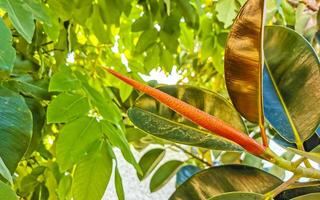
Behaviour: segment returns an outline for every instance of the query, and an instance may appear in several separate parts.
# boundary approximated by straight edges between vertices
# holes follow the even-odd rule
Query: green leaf
[[[102,121],[102,131],[106,134],[112,145],[113,145],[119,148],[121,151],[124,157],[129,163],[133,165],[138,172],[141,173],[141,169],[137,162],[136,161],[130,149],[130,146],[128,145],[128,141],[126,140],[125,135],[120,127],[117,128],[112,124],[106,121]]]
[[[252,192],[256,193],[263,194],[270,191],[280,185],[282,181],[276,177],[262,170],[253,167],[242,165],[223,165],[221,166],[211,167],[211,168],[204,170],[194,175],[190,178],[177,189],[170,198],[170,200],[176,200],[180,199],[187,200],[198,200],[207,199],[229,192],[241,191],[242,192]]]
[[[173,111],[169,108],[147,95],[143,95],[136,100],[135,106],[128,110],[128,115],[132,122],[139,128],[150,134],[170,141],[188,145],[212,149],[219,150],[240,151],[243,149],[236,144],[219,136],[214,135],[201,129],[201,128]],[[160,86],[158,89],[182,100],[226,122],[235,128],[244,132],[246,132],[246,128],[241,118],[232,105],[219,95],[208,91],[189,86]]]
[[[7,200],[18,200],[18,198],[15,193],[10,187],[11,186],[9,186],[4,183],[0,181],[0,197],[5,197],[6,199]]]
[[[215,9],[217,13],[217,17],[219,21],[224,23],[224,27],[225,29],[232,25],[233,24],[233,20],[236,18],[237,14],[238,7],[237,6],[237,1],[235,0],[219,0],[216,4],[216,5]]]
[[[93,33],[101,43],[106,44],[112,43],[111,42],[110,33],[104,23],[102,19],[102,14],[99,6],[95,4],[94,6],[93,4],[93,11],[91,16],[88,20],[87,22],[87,26],[90,27],[90,28]]]
[[[181,13],[185,19],[188,26],[194,29],[198,29],[199,25],[199,15],[197,13],[195,8],[190,4],[189,0],[176,0],[177,6],[178,4],[178,9],[180,9]]]
[[[138,174],[140,181],[144,180],[156,167],[164,157],[165,153],[164,149],[162,149],[156,148],[158,149],[153,149],[145,153],[141,158],[139,162],[139,164],[141,167],[143,174],[144,175],[140,175]]]
[[[44,108],[38,100],[31,98],[27,98],[26,96],[25,100],[27,105],[32,113],[33,123],[33,132],[30,144],[26,153],[25,156],[29,156],[31,155],[33,151],[37,149],[41,141],[42,131],[42,129],[45,123],[45,110]]]
[[[72,189],[73,195],[75,200],[101,200],[106,189],[113,169],[112,157],[107,151],[106,147],[102,146],[99,151],[91,155],[91,154],[87,155],[77,166],[74,173],[74,180],[72,185]]]
[[[125,196],[123,188],[122,179],[117,166],[116,165],[115,172],[115,185],[116,191],[118,198],[118,200],[125,200]]]
[[[6,166],[1,157],[0,158],[0,173],[2,176],[3,177],[7,180],[12,184],[13,184],[13,182],[11,174],[9,170]]]
[[[10,19],[15,28],[24,38],[28,43],[31,43],[33,36],[33,35],[35,28],[34,19],[32,13],[27,10],[23,1],[17,0],[1,0],[0,3],[0,7],[4,8],[8,13]]]
[[[21,159],[25,153],[29,145],[32,135],[32,115],[22,96],[21,96],[6,88],[2,86],[0,86],[0,145],[0,156],[12,174],[14,172],[18,163]]]
[[[33,15],[35,19],[39,20],[46,24],[46,25],[51,26],[51,20],[48,14],[47,13],[46,7],[41,3],[37,0],[23,0],[24,4]]]
[[[179,169],[183,164],[183,162],[175,160],[171,160],[173,161],[169,161],[164,164],[156,171],[151,179],[150,184],[150,191],[153,192],[157,191],[158,190],[162,187],[176,174]]]
[[[313,194],[309,194],[294,198],[291,200],[319,200],[320,196],[320,193],[311,193]]]
[[[295,183],[292,185],[287,189],[282,192],[275,197],[275,200],[292,199],[293,199],[296,197],[298,197],[312,193],[320,193],[320,185],[319,181],[313,181],[309,182],[299,182]]]
[[[140,35],[139,39],[135,48],[135,53],[138,54],[139,54],[145,51],[150,47],[156,42],[158,35],[158,31],[154,28],[152,28],[145,31]]]
[[[66,199],[66,198],[70,192],[72,183],[72,178],[70,174],[64,174],[60,179],[57,192],[58,193],[59,199]]]
[[[90,108],[89,106],[88,99],[84,96],[76,94],[62,93],[52,100],[48,107],[47,112],[47,123],[62,123],[70,121],[74,119],[82,116],[86,116],[88,113]]]
[[[250,200],[265,200],[265,199],[264,195],[260,194],[253,193],[235,192],[230,192],[232,193],[227,193],[217,196],[208,199],[211,200],[237,200],[241,199]]]
[[[135,21],[132,25],[131,27],[131,31],[134,32],[144,31],[150,28],[151,28],[152,24],[152,22],[149,16],[147,15],[143,15],[143,16],[136,20]]]
[[[172,70],[173,65],[174,61],[174,57],[173,56],[170,52],[166,50],[162,50],[160,57],[160,63],[163,68],[166,72],[170,73]]]
[[[292,143],[296,142],[295,134],[300,136],[301,140],[305,141],[313,135],[320,121],[320,107],[315,106],[320,100],[320,96],[318,92],[309,92],[312,91],[320,91],[320,76],[319,69],[320,61],[315,51],[309,43],[300,35],[291,29],[279,26],[268,26],[265,28],[264,47],[264,52],[266,60],[265,64],[264,81],[264,104],[265,116],[271,124],[283,138]],[[294,48],[294,51],[287,51]]]
[[[72,167],[72,165],[78,162],[89,150],[91,144],[102,136],[101,127],[100,123],[94,118],[86,117],[81,117],[64,126],[60,132],[57,142],[56,150],[57,154],[57,161],[59,164],[60,170],[63,172]]]
[[[55,91],[60,92],[74,90],[79,89],[81,84],[79,80],[73,75],[71,69],[65,68],[62,69],[62,70],[56,73],[51,77],[49,86],[49,90],[50,92]]]
[[[4,22],[1,17],[0,19],[0,35],[1,39],[0,52],[0,78],[2,74],[4,74],[9,75],[11,72],[13,68],[13,65],[16,55],[15,49],[12,46],[12,38],[10,30],[8,29],[4,23]]]

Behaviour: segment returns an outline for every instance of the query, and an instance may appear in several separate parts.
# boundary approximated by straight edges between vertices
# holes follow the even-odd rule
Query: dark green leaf
[[[138,174],[140,181],[144,180],[156,167],[164,157],[165,153],[164,149],[152,149],[144,154],[141,158],[139,162],[140,167],[141,167],[143,175],[140,175]]]
[[[46,7],[41,3],[36,0],[24,0],[24,4],[33,15],[34,17],[35,18],[50,26],[51,26],[51,20],[48,14],[47,13]]]
[[[293,200],[319,200],[320,196],[320,193],[311,193],[313,194],[309,194],[297,197],[292,199]]]
[[[128,110],[128,115],[132,122],[139,128],[155,136],[174,142],[206,148],[219,150],[240,151],[241,147],[234,143],[219,136],[214,135],[203,130],[199,127],[181,116],[159,102],[147,95],[142,95],[136,102],[134,107]],[[223,120],[232,126],[246,133],[246,128],[243,123],[242,119],[232,105],[219,95],[208,91],[189,86],[162,86],[157,88],[192,105],[202,110]]]
[[[136,20],[135,21],[132,25],[131,28],[132,32],[135,32],[144,31],[148,29],[152,26],[152,22],[149,16],[147,15],[143,15],[143,16]]]
[[[276,177],[266,172],[259,169],[247,166],[241,165],[224,165],[210,168],[202,171],[196,174],[190,178],[176,190],[174,194],[170,198],[170,200],[197,200],[208,199],[215,196],[220,195],[227,192],[233,192],[237,191],[246,192],[252,192],[262,194],[266,193],[280,185],[282,181]]]
[[[1,39],[0,52],[0,78],[2,74],[10,75],[9,74],[11,73],[13,66],[14,61],[16,56],[15,50],[12,46],[12,38],[10,30],[7,28],[2,19],[1,17],[0,19],[0,35]]]
[[[189,0],[176,0],[177,4],[178,4],[178,8],[179,8],[182,14],[185,19],[188,26],[194,28],[194,29],[198,29],[199,25],[199,15],[197,13],[195,8],[190,4]]]
[[[29,145],[32,135],[32,115],[22,96],[19,95],[6,88],[0,86],[0,150],[0,156],[12,174],[14,172],[18,163],[25,153]]]
[[[170,161],[169,161],[164,164],[156,171],[151,179],[150,184],[150,191],[153,192],[157,191],[158,190],[162,187],[174,176],[181,166],[182,166],[183,162],[174,160]]]

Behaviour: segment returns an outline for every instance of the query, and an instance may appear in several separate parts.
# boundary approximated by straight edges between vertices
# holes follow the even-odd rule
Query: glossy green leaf
[[[208,199],[215,196],[220,195],[227,192],[233,192],[237,191],[246,192],[252,192],[256,193],[263,194],[273,189],[282,184],[282,181],[276,177],[266,172],[256,168],[248,166],[240,165],[223,165],[221,166],[213,167],[202,171],[196,174],[190,178],[178,188],[170,198],[170,200],[197,200]]]
[[[221,150],[238,151],[242,149],[241,147],[234,143],[219,136],[214,135],[203,130],[199,127],[181,116],[159,102],[147,95],[143,95],[136,100],[135,106],[128,110],[128,115],[132,122],[139,128],[154,136],[174,142],[194,146],[212,149]],[[189,86],[160,86],[158,89],[182,100],[206,112],[223,120],[232,126],[246,133],[246,128],[241,118],[233,106],[222,97],[214,93],[204,90]]]
[[[0,20],[0,35],[1,39],[0,54],[0,77],[2,74],[6,74],[7,75],[11,73],[13,66],[14,61],[16,56],[15,50],[12,46],[12,38],[10,30],[8,29],[4,23],[4,22],[1,17]]]
[[[319,200],[320,196],[320,193],[311,193],[313,194],[309,194],[297,197],[292,199],[293,200]]]
[[[88,99],[84,96],[75,94],[63,93],[59,95],[49,104],[47,111],[47,123],[62,123],[67,122],[74,119],[82,116],[86,116],[88,113],[90,108],[89,106]]]
[[[294,132],[298,133],[303,142],[313,135],[320,121],[320,108],[313,106],[320,102],[320,87],[320,62],[316,53],[308,42],[300,35],[291,29],[279,26],[268,26],[265,28],[264,51],[266,61],[264,77],[264,105],[265,115],[268,120],[281,136],[291,143],[295,142]],[[289,49],[294,51],[287,51]]]
[[[34,19],[32,13],[28,10],[26,8],[23,1],[17,0],[1,0],[0,3],[0,7],[4,8],[8,13],[10,19],[15,28],[24,38],[28,43],[31,43],[33,36],[33,35],[35,28]]]
[[[9,170],[6,166],[1,157],[0,158],[0,177],[2,176],[4,178],[12,184],[13,184],[13,180],[11,174]]]
[[[263,119],[262,98],[262,73],[263,57],[262,51],[264,19],[264,9],[266,0],[248,0],[241,9],[231,29],[225,48],[225,77],[227,89],[230,97],[235,107],[243,117],[252,122],[258,122],[262,124]]]
[[[95,118],[89,117],[81,117],[64,126],[59,133],[59,137],[57,143],[56,149],[57,155],[57,161],[61,170],[63,172],[72,167],[72,165],[78,162],[89,150],[91,144],[102,136],[101,127],[99,123]]]
[[[138,175],[140,181],[144,180],[156,167],[164,157],[165,153],[164,149],[160,149],[156,148],[158,149],[153,149],[145,153],[141,158],[139,162],[139,164],[141,167],[143,175]]]
[[[228,193],[217,196],[208,199],[211,200],[237,200],[241,199],[250,200],[265,200],[265,197],[261,194],[252,193],[236,192],[230,192],[232,193]]]
[[[113,167],[112,158],[104,146],[100,150],[92,155],[87,155],[77,166],[74,173],[74,180],[72,186],[72,192],[75,200],[101,200],[109,181],[111,175]]]
[[[166,184],[177,172],[183,164],[183,162],[175,160],[171,160],[173,161],[169,161],[162,165],[154,174],[151,179],[150,184],[150,191],[153,192],[157,191],[158,190]]]
[[[1,198],[5,197],[6,199],[7,200],[18,200],[18,198],[15,193],[10,187],[11,186],[9,186],[4,183],[0,181],[0,197],[3,197]]]
[[[199,27],[199,17],[198,13],[197,13],[195,8],[192,6],[188,0],[176,0],[176,1],[178,5],[178,10],[179,8],[182,14],[185,19],[188,26],[193,28],[196,29]]]
[[[22,96],[21,96],[6,88],[0,86],[0,150],[0,156],[12,174],[15,170],[17,165],[25,153],[29,145],[32,135],[32,115]]]

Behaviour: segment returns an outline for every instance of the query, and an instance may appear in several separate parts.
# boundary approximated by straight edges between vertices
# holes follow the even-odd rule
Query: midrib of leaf
[[[267,70],[271,81],[277,95],[283,108],[288,119],[289,123],[291,127],[296,141],[295,141],[297,145],[298,149],[303,150],[304,150],[303,143],[298,132],[290,114],[287,107],[279,90],[269,67],[269,65],[266,59],[265,60],[265,66]]]
[[[65,113],[75,104],[81,100],[87,97],[82,96],[84,97],[81,97],[75,101],[73,102],[68,106],[64,109],[62,110],[64,110],[63,113],[63,114],[67,114]]]

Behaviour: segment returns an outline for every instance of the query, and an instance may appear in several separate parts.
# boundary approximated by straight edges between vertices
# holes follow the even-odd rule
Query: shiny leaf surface
[[[279,133],[283,137],[290,142],[295,142],[294,132],[297,132],[302,140],[304,141],[313,135],[320,121],[320,107],[316,106],[320,100],[320,60],[310,44],[302,36],[290,29],[279,26],[269,26],[265,28],[264,50],[266,61],[264,76],[264,104],[265,116],[272,125]]]
[[[259,122],[259,119],[262,115],[261,87],[263,57],[262,56],[262,40],[263,24],[264,0],[248,0],[239,13],[231,29],[225,51],[225,75],[227,88],[231,99],[235,107],[240,113],[243,116],[251,122]]]
[[[293,200],[319,200],[320,198],[320,193],[313,193],[309,194],[297,197],[292,199]]]
[[[128,115],[132,122],[139,128],[157,137],[179,143],[212,149],[236,151],[241,150],[241,147],[234,143],[219,136],[213,135],[207,132],[191,122],[187,120],[164,105],[147,95],[143,95],[137,99],[135,106],[128,111]],[[234,109],[230,103],[220,96],[214,93],[204,90],[189,86],[160,86],[158,89],[182,100],[208,113],[221,119],[239,130],[246,132],[246,128],[243,123],[242,119]]]
[[[0,156],[12,174],[14,172],[18,163],[25,153],[29,145],[32,135],[32,115],[22,96],[21,96],[6,88],[0,86]]]
[[[209,200],[237,200],[241,199],[250,200],[265,200],[264,196],[261,194],[251,193],[235,192],[231,192],[233,193],[228,193],[213,197],[214,198],[209,198]]]
[[[224,165],[210,168],[202,171],[194,175],[178,188],[170,198],[170,200],[197,200],[208,199],[214,196],[222,194],[222,193],[238,191],[246,192],[265,193],[273,189],[282,183],[282,181],[276,177],[266,172],[259,169],[247,166],[241,165]]]

